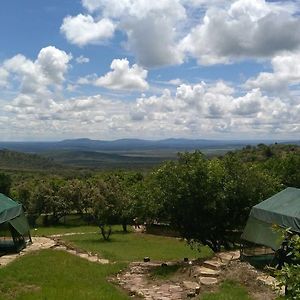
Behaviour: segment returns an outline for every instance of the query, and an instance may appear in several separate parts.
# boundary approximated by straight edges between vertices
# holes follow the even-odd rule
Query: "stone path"
[[[237,260],[239,257],[239,251],[230,252],[222,253],[212,259],[203,262],[201,266],[186,263],[185,265],[189,270],[190,276],[188,281],[184,280],[185,281],[174,282],[166,280],[159,282],[151,282],[147,276],[152,268],[160,266],[163,262],[137,262],[131,263],[126,271],[118,274],[116,280],[117,283],[133,295],[139,296],[149,300],[185,299],[196,296],[200,291],[202,286],[208,286],[215,285],[219,282],[218,277],[222,268],[228,265],[233,260]],[[167,266],[175,263],[173,262],[166,262]]]
[[[162,264],[159,262],[149,262],[145,263],[137,262],[132,262],[126,271],[117,275],[116,282],[133,296],[137,296],[142,297],[148,300],[153,299],[165,300],[172,299],[176,300],[183,299],[185,288],[180,284],[170,283],[166,281],[159,283],[149,283],[147,276],[151,268],[157,267]]]
[[[109,260],[101,258],[96,254],[92,254],[91,252],[87,252],[79,251],[64,245],[62,241],[55,239],[57,238],[39,237],[32,237],[32,244],[30,244],[25,248],[18,253],[7,254],[0,257],[0,267],[5,266],[16,259],[30,252],[35,251],[46,249],[62,250],[92,262],[103,264],[108,264]]]

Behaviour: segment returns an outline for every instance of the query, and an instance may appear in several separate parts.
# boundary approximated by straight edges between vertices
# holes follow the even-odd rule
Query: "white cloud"
[[[3,68],[0,67],[0,87],[6,87],[8,84],[8,80],[9,74],[7,70]]]
[[[139,0],[82,0],[82,5],[91,15],[79,15],[75,17],[68,16],[64,20],[61,30],[70,42],[82,46],[82,45],[98,43],[114,35],[115,30],[122,31],[127,37],[126,41],[122,43],[128,51],[134,54],[138,63],[146,67],[154,67],[181,64],[190,56],[196,58],[200,64],[207,65],[221,63],[227,63],[246,58],[269,58],[284,50],[293,51],[300,48],[300,19],[297,13],[300,9],[298,5],[290,1],[268,2],[264,0],[238,0],[234,1],[206,0],[163,0],[159,1]]]
[[[115,30],[115,26],[112,21],[106,18],[97,21],[90,15],[86,15],[80,14],[74,17],[70,16],[65,17],[62,24],[60,29],[70,43],[80,46],[84,46],[88,44],[98,44],[112,37]]]
[[[271,61],[273,72],[262,72],[255,78],[251,78],[246,81],[245,86],[250,89],[258,87],[264,90],[269,92],[280,93],[289,93],[289,87],[295,85],[300,84],[300,51],[296,52],[285,52],[279,55],[276,55]]]
[[[82,64],[89,63],[90,59],[82,55],[80,55],[80,56],[76,58],[76,62],[79,64]]]
[[[11,75],[11,80],[19,84],[20,92],[14,100],[14,104],[22,106],[30,106],[34,105],[34,101],[39,102],[46,98],[50,98],[53,90],[60,90],[65,79],[65,73],[68,71],[69,63],[72,57],[65,52],[52,46],[49,46],[41,49],[36,60],[33,61],[20,54],[4,61],[1,67],[7,74]]]
[[[17,100],[4,105],[4,110],[10,117],[10,126],[3,133],[25,137],[28,131],[37,138],[43,137],[46,131],[49,137],[59,138],[85,136],[96,138],[142,137],[147,138],[160,138],[173,136],[221,138],[240,138],[245,136],[249,138],[282,137],[288,138],[300,133],[300,106],[298,97],[298,104],[294,105],[280,98],[263,95],[259,89],[253,89],[242,95],[223,81],[211,83],[201,82],[193,85],[185,84],[178,86],[174,95],[168,88],[160,95],[142,96],[136,100],[128,101],[123,101],[112,99],[99,95],[66,99],[56,98],[48,98],[38,102],[30,95],[19,94]],[[26,127],[22,126],[26,119]]]
[[[286,6],[282,3],[279,4],[262,0],[239,0],[232,3],[228,9],[220,8],[209,8],[200,24],[191,29],[191,32],[181,41],[181,48],[192,56],[197,58],[200,64],[204,64],[227,63],[241,58],[250,57],[258,58],[263,57],[271,57],[275,54],[285,50],[293,50],[299,48],[300,44],[300,19],[292,14],[290,6]]]
[[[184,7],[179,0],[165,0],[159,1],[137,0],[113,0],[109,1],[101,0],[83,0],[81,4],[91,13],[96,15],[101,20],[96,22],[91,15],[84,15],[80,14],[74,18],[69,16],[65,18],[61,27],[61,31],[71,43],[81,46],[89,44],[95,44],[112,37],[116,28],[126,34],[128,40],[124,43],[127,50],[135,54],[139,64],[148,67],[154,67],[164,65],[179,64],[183,62],[184,56],[178,46],[178,42],[181,36],[181,32],[177,27],[186,17],[186,12]]]
[[[143,91],[149,88],[149,86],[146,80],[147,76],[147,70],[144,69],[136,64],[135,64],[130,67],[127,59],[114,59],[111,64],[112,71],[101,77],[100,77],[94,81],[95,85],[111,89],[118,90],[139,90]]]

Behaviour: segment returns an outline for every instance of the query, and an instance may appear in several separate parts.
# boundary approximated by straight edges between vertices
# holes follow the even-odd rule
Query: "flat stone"
[[[105,259],[102,259],[102,258],[97,261],[101,264],[109,264],[109,260]]]
[[[218,282],[217,278],[211,277],[200,277],[199,280],[201,284],[206,285],[214,285],[218,283]]]
[[[85,259],[88,259],[89,255],[85,253],[79,253],[78,256]]]
[[[224,262],[228,262],[234,260],[236,260],[240,258],[240,252],[238,251],[232,251],[228,252],[222,252],[218,254],[218,258],[222,261]]]
[[[186,289],[195,290],[199,288],[199,284],[197,282],[187,281],[183,281],[183,284]]]
[[[215,270],[220,270],[222,266],[223,268],[224,264],[224,263],[221,262],[216,260],[206,260],[203,264],[204,267]]]
[[[219,276],[220,272],[220,270],[217,270],[205,267],[197,267],[195,270],[196,274],[201,276],[204,277],[210,277]]]

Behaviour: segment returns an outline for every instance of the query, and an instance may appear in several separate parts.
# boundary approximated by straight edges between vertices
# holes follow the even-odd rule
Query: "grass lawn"
[[[57,225],[59,226],[51,227],[38,227],[34,229],[31,229],[31,235],[34,236],[54,235],[57,234],[71,233],[78,232],[78,233],[95,232],[99,232],[99,227],[95,226],[79,226],[61,225]]]
[[[251,300],[250,296],[248,294],[246,289],[237,283],[235,282],[229,281],[225,281],[225,282],[221,284],[219,291],[215,293],[209,293],[205,294],[200,297],[200,300]]]
[[[106,265],[101,265],[89,262],[85,260],[61,251],[47,250],[42,251],[34,252],[23,257],[17,260],[6,267],[0,269],[0,300],[25,300],[29,299],[32,300],[41,299],[54,300],[61,299],[65,300],[108,299],[106,300],[118,299],[123,300],[130,298],[116,287],[107,282],[106,278],[126,266],[122,263]]]
[[[153,260],[159,260],[163,261],[172,260],[183,260],[184,257],[193,258],[205,258],[212,255],[212,251],[207,247],[201,247],[201,251],[191,249],[185,242],[178,239],[160,236],[135,233],[123,233],[118,231],[113,233],[110,241],[104,241],[99,233],[80,235],[65,236],[62,238],[79,248],[98,254],[103,257],[113,261],[122,262],[138,261],[142,260],[145,256],[149,256]]]

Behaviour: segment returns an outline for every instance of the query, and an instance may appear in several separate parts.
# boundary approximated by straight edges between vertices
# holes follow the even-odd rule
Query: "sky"
[[[80,138],[111,140],[122,138],[162,139],[166,138],[219,139],[268,139],[279,140],[300,138],[300,1],[230,0],[42,0],[1,0],[0,16],[0,141],[44,141]]]

